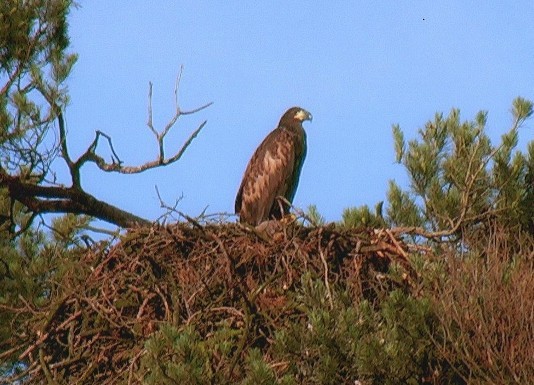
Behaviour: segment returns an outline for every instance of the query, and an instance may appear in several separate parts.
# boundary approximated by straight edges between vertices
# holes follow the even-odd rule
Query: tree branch
[[[111,137],[100,131],[96,131],[96,135],[94,140],[84,153],[74,162],[71,161],[66,150],[62,148],[62,153],[73,177],[73,185],[80,187],[79,171],[86,162],[94,162],[102,171],[109,172],[116,172],[124,174],[134,174],[143,172],[150,169],[169,165],[179,160],[192,142],[207,123],[207,121],[202,122],[191,134],[178,151],[172,157],[165,157],[164,140],[167,135],[182,115],[189,115],[200,111],[212,105],[212,101],[202,106],[189,111],[182,111],[178,102],[178,93],[183,67],[182,67],[177,78],[175,89],[175,113],[160,133],[155,129],[153,123],[152,96],[153,85],[149,81],[148,108],[148,116],[147,125],[149,129],[154,135],[158,145],[158,156],[154,160],[146,162],[138,166],[124,166],[114,149]],[[111,163],[107,162],[104,158],[97,154],[96,151],[101,136],[106,138],[112,153],[112,159]],[[66,143],[66,139],[63,119],[61,114],[59,114],[60,138],[62,144]]]
[[[148,225],[152,222],[125,211],[100,200],[80,189],[75,187],[42,186],[31,183],[25,182],[18,176],[11,176],[0,170],[0,187],[6,187],[11,198],[18,201],[28,208],[33,214],[48,213],[65,213],[84,214],[98,218],[124,228],[133,227],[139,225]]]
[[[37,133],[38,144],[43,140],[47,132],[48,124],[56,120],[59,139],[58,144],[50,155],[51,160],[60,155],[66,163],[71,179],[71,188],[53,183],[47,185],[46,176],[50,170],[44,160],[39,158],[41,155],[33,142],[14,147],[12,152],[16,153],[22,165],[29,164],[29,169],[21,167],[19,173],[11,173],[0,165],[0,188],[5,188],[12,202],[21,202],[30,214],[30,223],[38,214],[53,213],[62,213],[83,214],[100,219],[124,228],[152,223],[149,221],[97,199],[82,188],[81,169],[86,162],[92,162],[102,171],[129,174],[140,173],[150,169],[169,165],[179,160],[196,137],[205,126],[208,121],[203,121],[190,135],[178,151],[169,157],[165,157],[164,139],[182,115],[189,115],[207,108],[212,102],[190,111],[182,111],[178,102],[178,92],[183,68],[181,68],[175,87],[175,114],[160,132],[152,125],[152,83],[149,84],[149,115],[147,125],[154,135],[158,146],[158,155],[155,159],[136,166],[124,166],[115,149],[111,137],[101,131],[97,130],[93,140],[82,154],[76,159],[69,153],[67,128],[63,113],[63,100],[43,82],[35,80],[35,87],[45,99],[50,108],[45,120],[38,123],[46,127]],[[111,151],[111,162],[107,161],[96,152],[101,137],[105,139]],[[12,233],[16,235],[15,217],[10,215]],[[38,164],[43,164],[42,176],[34,173]],[[37,131],[30,127],[26,131]]]
[[[200,125],[189,137],[184,143],[178,152],[169,158],[165,158],[161,155],[156,159],[144,163],[138,166],[123,166],[122,163],[113,149],[113,146],[110,137],[100,131],[98,131],[92,146],[80,157],[76,163],[81,167],[85,162],[90,161],[96,164],[102,171],[111,172],[116,172],[124,174],[134,174],[143,172],[150,169],[169,165],[179,160],[192,142],[207,123],[207,121],[203,121]],[[112,152],[117,159],[112,161],[112,163],[107,163],[103,158],[92,151],[93,144],[95,148],[98,143],[99,136],[103,136],[107,139]],[[161,141],[160,147],[161,149],[163,145]]]

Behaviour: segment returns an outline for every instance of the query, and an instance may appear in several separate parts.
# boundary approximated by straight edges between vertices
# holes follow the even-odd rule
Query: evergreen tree
[[[459,110],[453,109],[447,117],[438,114],[419,131],[419,140],[412,140],[406,145],[403,133],[398,125],[393,126],[397,161],[405,166],[410,178],[410,191],[404,191],[392,180],[388,194],[389,206],[387,212],[388,222],[394,226],[412,226],[414,233],[436,239],[458,240],[465,234],[488,230],[488,225],[497,223],[511,231],[533,233],[533,203],[534,142],[529,142],[526,154],[515,150],[521,125],[533,114],[533,103],[522,98],[515,98],[512,109],[513,123],[511,128],[503,135],[499,144],[493,146],[485,130],[487,118],[487,112],[479,112],[473,121],[461,122]]]

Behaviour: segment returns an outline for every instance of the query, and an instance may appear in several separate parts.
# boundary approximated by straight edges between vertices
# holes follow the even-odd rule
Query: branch
[[[160,207],[165,209],[168,211],[159,218],[158,217],[158,221],[163,218],[164,222],[166,219],[166,217],[170,216],[175,213],[182,217],[194,226],[200,229],[203,229],[201,225],[197,219],[191,217],[184,213],[179,211],[176,209],[182,197],[175,201],[175,203],[172,207],[165,203],[160,194],[159,190],[157,186],[155,186],[156,193],[160,202]],[[198,218],[202,219],[203,215],[201,214]]]
[[[148,225],[152,222],[142,218],[99,200],[86,192],[76,187],[41,186],[36,184],[25,182],[18,176],[11,176],[0,170],[0,187],[6,187],[11,198],[18,201],[28,208],[33,215],[45,213],[64,213],[83,214],[95,217],[124,228],[133,227],[139,225]]]
[[[71,169],[74,173],[73,178],[73,183],[79,187],[79,169],[87,162],[94,162],[102,171],[109,172],[116,172],[124,174],[134,174],[143,172],[150,169],[169,165],[179,160],[192,142],[207,123],[207,121],[202,122],[191,134],[178,151],[170,157],[165,156],[164,140],[166,136],[175,125],[179,118],[183,115],[188,115],[196,113],[212,105],[212,101],[200,107],[187,111],[182,111],[179,105],[178,98],[178,93],[183,67],[182,67],[176,81],[175,90],[175,114],[169,121],[161,131],[156,130],[153,124],[152,93],[153,85],[149,81],[148,106],[148,115],[147,126],[154,136],[157,142],[158,148],[158,156],[154,160],[146,162],[138,166],[124,166],[115,151],[112,142],[111,137],[105,134],[101,131],[96,131],[96,135],[94,141],[73,165]],[[112,152],[112,163],[106,162],[104,158],[95,153],[101,136],[105,137]],[[65,161],[69,164],[68,156]]]
[[[62,213],[83,214],[100,219],[124,228],[140,225],[151,225],[150,221],[118,208],[100,200],[83,190],[81,180],[81,168],[88,162],[95,163],[102,171],[129,174],[140,173],[153,168],[169,165],[179,160],[196,137],[205,126],[208,121],[203,121],[190,135],[177,152],[169,157],[165,157],[164,144],[165,137],[176,123],[180,116],[192,114],[207,108],[212,102],[190,111],[182,111],[178,102],[178,93],[183,67],[177,78],[175,89],[175,114],[160,133],[152,126],[152,83],[149,88],[149,115],[148,126],[155,136],[158,143],[159,153],[156,159],[137,166],[124,166],[113,145],[112,138],[101,131],[96,131],[95,137],[88,147],[77,159],[73,159],[69,151],[67,143],[67,130],[61,104],[44,90],[39,90],[50,106],[49,121],[57,119],[59,138],[57,149],[67,166],[70,174],[72,185],[68,187],[53,184],[43,185],[48,170],[43,170],[43,178],[32,178],[33,174],[27,174],[11,175],[0,166],[0,188],[6,188],[13,203],[17,201],[26,207],[30,214],[28,226],[37,215],[48,213]],[[105,139],[112,153],[111,162],[108,162],[96,152],[101,137]],[[15,234],[15,219],[12,214],[9,218],[11,225],[12,233]],[[0,218],[2,225],[8,218]],[[32,148],[31,142],[27,147]],[[40,156],[36,151],[35,156]]]
[[[143,172],[147,170],[171,164],[179,160],[192,142],[207,123],[207,121],[203,121],[200,125],[189,137],[184,143],[178,152],[170,158],[166,158],[161,155],[158,158],[138,166],[122,166],[122,161],[119,160],[108,163],[101,157],[88,149],[76,163],[80,165],[88,161],[94,162],[102,171],[111,172],[118,172],[124,174],[134,174]],[[95,141],[97,145],[99,136],[101,135],[106,137],[114,155],[117,156],[113,149],[111,138],[98,130]],[[163,140],[160,140],[160,154],[163,147]]]
[[[32,56],[36,54],[36,47],[39,43],[41,38],[45,35],[45,29],[41,23],[34,35],[30,39],[30,44],[26,48],[26,55],[18,61],[17,67],[13,73],[9,75],[6,82],[0,91],[0,97],[4,97],[8,94],[11,87],[20,78],[22,73],[28,69],[28,64]]]

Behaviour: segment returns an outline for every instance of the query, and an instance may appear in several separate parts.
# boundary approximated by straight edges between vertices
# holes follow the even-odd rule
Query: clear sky
[[[235,195],[248,160],[261,140],[276,126],[283,111],[296,104],[313,113],[314,121],[305,123],[308,135],[308,151],[294,205],[304,208],[313,203],[328,220],[340,220],[343,208],[385,200],[389,179],[395,179],[406,187],[406,177],[402,166],[395,165],[391,125],[398,122],[409,140],[437,111],[448,113],[453,106],[461,109],[463,119],[472,119],[478,110],[489,110],[488,129],[494,141],[511,126],[510,104],[517,95],[534,100],[534,4],[533,0],[505,1],[335,1],[323,2],[271,1],[261,2],[215,1],[87,1],[70,15],[71,47],[80,57],[68,83],[72,99],[66,113],[72,154],[81,153],[93,139],[95,130],[101,130],[113,137],[115,148],[124,163],[134,166],[156,157],[157,144],[146,126],[148,83],[153,82],[154,125],[161,129],[174,113],[174,84],[181,65],[185,66],[179,95],[182,109],[191,109],[211,101],[215,104],[198,114],[182,117],[167,139],[166,150],[170,156],[205,118],[209,122],[178,163],[137,175],[104,174],[91,165],[82,170],[83,186],[97,197],[152,220],[162,213],[154,185],[169,204],[182,197],[178,209],[194,217],[207,207],[207,213],[233,212]],[[521,134],[522,143],[534,139],[533,120]]]

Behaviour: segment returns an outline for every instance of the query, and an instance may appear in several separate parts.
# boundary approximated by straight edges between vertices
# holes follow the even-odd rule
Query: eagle
[[[235,212],[240,216],[240,222],[255,226],[265,221],[273,219],[280,219],[288,213],[297,188],[301,171],[307,150],[306,133],[302,125],[305,120],[312,120],[312,114],[300,107],[292,107],[283,114],[277,128],[270,132],[255,151],[247,166],[235,200]]]

